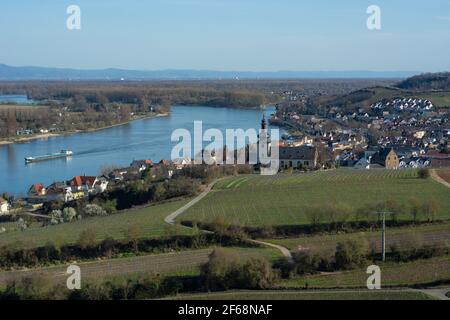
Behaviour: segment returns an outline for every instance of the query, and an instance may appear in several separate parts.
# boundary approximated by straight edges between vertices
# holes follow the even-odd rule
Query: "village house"
[[[87,194],[92,193],[103,193],[106,189],[108,185],[107,179],[103,177],[98,178],[94,176],[77,176],[68,182],[73,192],[81,191],[87,193]]]
[[[397,154],[394,150],[393,148],[382,148],[371,157],[371,166],[374,165],[379,165],[387,169],[398,169],[399,167],[399,158]]]
[[[74,196],[72,192],[72,188],[65,183],[66,182],[54,182],[54,183],[47,187],[45,198],[46,201],[58,201],[67,202],[72,201],[74,200]],[[30,197],[29,200],[31,200]]]
[[[123,168],[119,169],[116,169],[112,171],[108,174],[108,177],[112,180],[117,182],[118,181],[123,181],[124,179],[124,177],[127,173],[129,169],[127,168]]]
[[[181,170],[185,167],[189,165],[191,165],[192,162],[191,159],[187,158],[177,158],[179,159],[174,159],[172,163],[176,170]]]
[[[280,168],[288,169],[289,168],[298,168],[313,169],[317,167],[318,163],[318,151],[316,147],[310,146],[301,146],[299,147],[281,147],[279,150]]]
[[[355,163],[354,168],[357,169],[379,169],[383,168],[388,169],[398,169],[400,166],[400,157],[393,148],[377,148],[373,149],[369,149],[365,150],[364,155]]]
[[[9,202],[4,199],[5,198],[0,197],[0,215],[4,215],[9,213],[10,207],[10,206]]]
[[[141,172],[149,168],[153,165],[153,162],[150,160],[134,160],[130,165],[130,167],[134,169],[138,169]]]
[[[45,196],[46,192],[46,189],[43,184],[39,183],[35,183],[37,184],[33,184],[29,189],[27,193],[29,197],[36,197]]]

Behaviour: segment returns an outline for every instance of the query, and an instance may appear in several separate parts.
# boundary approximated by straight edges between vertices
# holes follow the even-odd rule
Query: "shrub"
[[[263,289],[271,286],[275,278],[273,271],[269,263],[264,258],[252,258],[247,260],[243,260],[235,254],[221,248],[217,248],[211,254],[207,263],[202,266],[202,275],[205,281],[205,285],[208,289],[215,290],[242,289]]]
[[[59,224],[64,222],[64,220],[62,216],[62,211],[60,210],[52,210],[52,212],[50,214],[50,219],[51,217],[50,224],[54,225]]]
[[[101,207],[99,205],[93,204],[89,204],[85,206],[84,210],[84,214],[88,216],[104,216],[108,215],[106,211]]]
[[[335,255],[335,263],[336,269],[342,269],[347,270],[352,269],[356,267],[362,266],[366,261],[368,254],[368,247],[367,243],[365,239],[360,239],[356,240],[348,240],[337,244]]]
[[[425,168],[421,169],[419,169],[418,172],[418,177],[421,179],[428,179],[430,176],[430,170]]]
[[[87,229],[82,232],[81,233],[78,240],[78,245],[79,245],[81,249],[85,249],[94,245],[95,243],[96,238],[96,234],[94,230],[92,229]]]
[[[74,220],[76,218],[77,214],[76,210],[74,208],[70,207],[67,207],[63,209],[62,213],[62,217],[64,222],[70,222]]]

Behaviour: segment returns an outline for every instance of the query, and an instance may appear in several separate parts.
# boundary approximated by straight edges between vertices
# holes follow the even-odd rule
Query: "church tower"
[[[267,125],[265,117],[265,113],[263,111],[263,117],[261,123],[261,128],[262,130],[266,130],[267,129]]]
[[[258,155],[258,164],[260,164],[260,160],[259,156],[260,156],[259,148],[261,148],[260,142],[264,139],[266,142],[267,154],[270,158],[271,154],[271,139],[270,137],[266,119],[264,111],[263,112],[261,123],[261,131],[259,135],[258,133],[258,141],[257,145]]]

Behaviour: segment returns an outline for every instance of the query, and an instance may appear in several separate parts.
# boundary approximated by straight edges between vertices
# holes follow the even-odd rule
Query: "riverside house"
[[[9,213],[10,207],[10,206],[9,202],[4,199],[5,198],[0,197],[0,215],[4,215]]]

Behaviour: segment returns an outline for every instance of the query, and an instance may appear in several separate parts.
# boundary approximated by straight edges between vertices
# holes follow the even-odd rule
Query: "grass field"
[[[331,251],[336,248],[337,243],[347,240],[353,240],[366,239],[369,244],[373,243],[377,249],[381,251],[381,231],[375,231],[371,232],[361,232],[337,234],[329,234],[309,236],[303,236],[295,238],[265,240],[265,241],[286,247],[292,251],[300,248],[305,249],[309,249],[315,252]],[[450,245],[450,224],[439,224],[437,225],[428,225],[412,227],[388,228],[386,234],[386,245],[388,253],[390,245],[394,244],[400,248],[419,243],[426,244],[443,244]]]
[[[0,247],[4,245],[11,245],[28,248],[44,245],[50,242],[56,245],[76,243],[84,230],[93,230],[97,236],[96,238],[99,242],[107,237],[112,237],[116,239],[121,239],[126,238],[126,231],[133,227],[137,227],[143,238],[159,237],[165,235],[171,227],[164,222],[164,218],[169,214],[185,204],[189,200],[181,200],[144,208],[128,210],[121,213],[117,213],[106,217],[97,217],[54,226],[42,227],[37,227],[24,231],[17,231],[0,234]],[[190,229],[180,227],[175,230],[177,234],[190,234]]]
[[[423,99],[427,99],[433,102],[433,103],[436,107],[445,108],[449,108],[450,106],[450,91],[444,91],[440,92],[428,92],[421,94],[414,95],[414,94],[411,96]]]
[[[395,200],[405,206],[405,211],[409,211],[410,200],[427,201],[434,198],[439,204],[439,211],[436,218],[450,218],[450,190],[442,185],[430,179],[418,179],[416,170],[373,170],[369,171],[346,169],[339,169],[330,171],[320,171],[305,173],[283,174],[272,176],[249,175],[224,179],[217,183],[213,191],[207,197],[191,208],[178,219],[183,220],[212,221],[219,216],[224,217],[228,222],[241,225],[258,226],[294,225],[309,223],[304,211],[309,207],[328,204],[343,205],[355,209],[388,200]],[[399,218],[410,219],[410,215],[406,213]]]
[[[281,290],[277,291],[235,291],[201,294],[181,295],[173,299],[186,300],[433,300],[433,298],[421,292],[407,291],[398,291],[392,290],[388,291],[384,290],[378,291],[369,291],[365,290],[355,291],[314,291],[310,292],[300,291],[290,291]]]
[[[151,275],[200,275],[200,265],[208,261],[208,256],[212,252],[212,248],[207,249],[193,250],[188,250],[179,252],[140,256],[99,261],[76,263],[80,268],[83,279],[89,282],[113,280],[132,277],[144,274]],[[0,272],[0,288],[5,286],[8,282],[26,277],[40,277],[51,283],[64,285],[67,278],[65,273],[68,265],[49,267],[23,271],[6,271]],[[234,247],[225,249],[228,251],[234,252],[244,259],[255,257],[263,257],[272,261],[281,256],[277,250],[268,248],[252,248]]]
[[[450,256],[441,257],[405,263],[380,263],[382,287],[395,286],[412,286],[418,284],[429,284],[440,280],[450,282]],[[277,285],[282,288],[316,288],[320,289],[329,288],[347,288],[366,287],[366,283],[368,276],[365,269],[362,269],[345,272],[326,274],[312,275],[297,279],[283,280]]]

